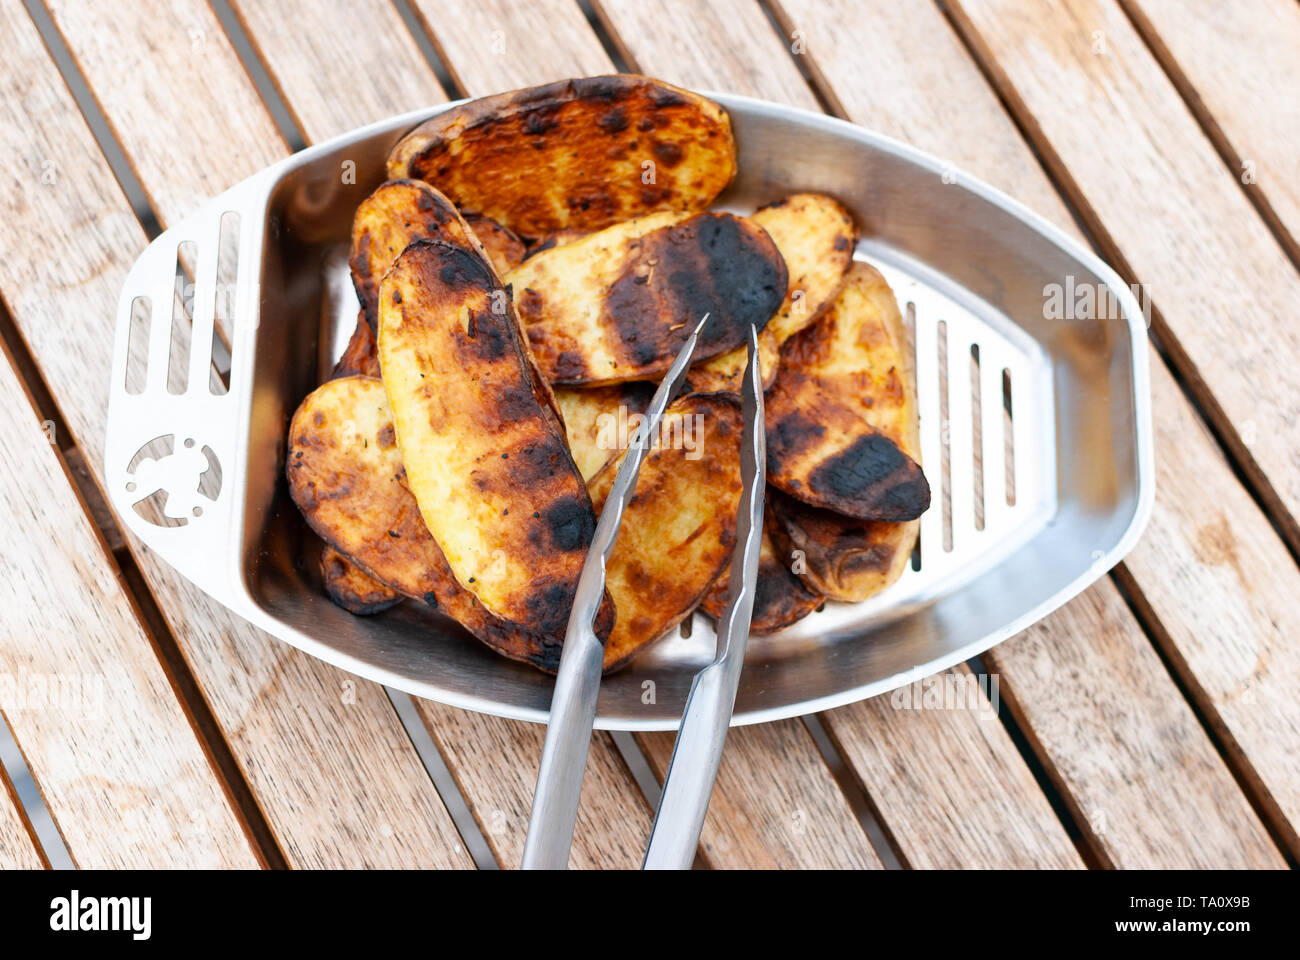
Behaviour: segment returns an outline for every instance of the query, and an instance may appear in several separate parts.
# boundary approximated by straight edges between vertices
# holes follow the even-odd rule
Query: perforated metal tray
[[[1146,330],[1138,303],[1117,276],[1097,258],[1005,195],[906,145],[832,118],[741,97],[710,93],[730,111],[739,147],[739,177],[719,205],[742,212],[796,190],[826,191],[846,204],[863,229],[858,255],[882,270],[914,326],[924,467],[936,496],[922,523],[918,556],[898,584],[861,605],[832,604],[779,634],[751,639],[733,722],[744,724],[798,715],[876,695],[970,658],[1054,610],[1100,577],[1132,547],[1151,510],[1153,483]],[[318,579],[318,546],[289,499],[282,475],[287,419],[328,369],[357,315],[344,255],[354,208],[382,180],[386,153],[400,135],[445,106],[384,121],[296,154],[226,192],[153,241],[126,278],[119,304],[107,434],[106,483],[116,511],[147,546],[224,605],[285,642],[359,675],[438,701],[508,717],[545,720],[552,678],[496,656],[453,624],[408,602],[378,617],[354,617],[328,601]],[[693,674],[713,655],[712,623],[696,614],[688,636],[673,634],[602,685],[597,726],[610,729],[674,729]],[[1080,290],[1108,308],[1089,312]],[[210,370],[229,370],[228,391]]]

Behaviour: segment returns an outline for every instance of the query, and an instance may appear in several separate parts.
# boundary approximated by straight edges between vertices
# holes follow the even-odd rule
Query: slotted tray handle
[[[231,605],[242,510],[236,493],[241,489],[248,418],[240,417],[250,402],[253,335],[259,322],[261,250],[267,194],[277,172],[274,167],[242,182],[157,237],[135,261],[123,285],[118,301],[106,433],[104,479],[110,502],[130,532],[197,586],[221,602]],[[236,213],[239,225],[221,253],[223,215]],[[228,389],[213,386],[212,368],[229,366]],[[213,340],[219,299],[224,319],[222,334]],[[219,265],[226,270],[233,254],[233,280],[219,281]],[[182,345],[188,336],[188,357]]]

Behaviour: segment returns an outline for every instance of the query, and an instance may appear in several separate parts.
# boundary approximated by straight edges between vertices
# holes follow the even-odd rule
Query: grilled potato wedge
[[[767,530],[780,557],[793,557],[796,550],[802,562],[799,575],[806,585],[832,599],[850,602],[865,600],[896,581],[906,569],[919,532],[920,521],[894,522],[858,520],[809,505],[769,488]],[[871,364],[861,386],[881,429],[909,457],[920,462],[919,424],[916,412],[915,373],[901,316],[882,278],[865,265],[855,264],[850,284],[866,291],[874,298],[875,320],[863,323],[858,340],[870,348]],[[796,340],[814,332],[809,330],[796,336]]]
[[[692,443],[662,444],[647,454],[639,474],[635,495],[626,509],[607,569],[607,584],[617,611],[614,629],[605,643],[604,670],[617,669],[673,629],[691,612],[730,559],[735,543],[735,518],[741,495],[740,450],[743,422],[738,399],[730,394],[695,394],[676,400],[665,413],[665,424],[676,418],[681,422],[660,432],[660,437],[693,433]],[[608,464],[591,484],[593,501],[603,509],[623,457]]]
[[[748,360],[748,348],[742,346],[704,362],[693,365],[689,370],[685,389],[691,392],[727,392],[740,393]],[[775,382],[780,360],[779,342],[769,328],[765,328],[758,334],[759,352],[763,389],[768,389]]]
[[[881,275],[866,263],[855,263],[843,290],[814,324],[789,339],[782,347],[780,372],[766,399],[767,471],[768,483],[807,503],[859,519],[905,521],[917,518],[930,506],[930,488],[918,463],[903,450],[903,441],[916,422],[916,402],[908,388],[911,378],[906,332],[894,296]]]
[[[820,606],[826,598],[813,590],[795,575],[783,560],[765,528],[760,547],[760,558],[750,630],[751,634],[760,635],[773,633],[801,620]],[[727,566],[705,596],[700,606],[705,613],[716,621],[721,618],[726,608],[730,586],[730,570]]]
[[[638,421],[633,418],[647,409],[654,390],[653,385],[644,383],[627,383],[581,390],[563,387],[554,391],[562,415],[571,452],[584,480],[588,482],[625,448]]]
[[[440,547],[429,533],[407,482],[395,436],[388,396],[381,381],[362,377],[347,377],[328,381],[305,399],[291,421],[286,472],[292,497],[313,530],[357,568],[388,589],[437,607],[498,653],[550,672],[559,667],[560,639],[496,617],[457,581]],[[604,603],[597,617],[596,635],[609,636],[614,614],[612,603]]]
[[[595,522],[590,496],[571,455],[549,388],[535,376],[511,301],[485,258],[471,247],[427,239],[414,241],[396,261],[380,287],[379,357],[408,481],[426,523],[459,581],[493,614],[548,636],[562,637]]]
[[[403,600],[402,595],[381,583],[366,573],[329,544],[324,544],[321,555],[320,568],[324,587],[334,602],[355,615],[372,615],[390,608]]]
[[[409,133],[393,149],[388,161],[389,178],[418,178],[434,184],[461,209],[488,216],[527,239],[565,228],[598,229],[657,210],[704,210],[731,181],[736,171],[735,146],[728,117],[720,105],[692,93],[643,76],[620,74],[562,81],[474,100],[439,114]]]
[[[920,520],[898,523],[858,520],[807,505],[778,491],[769,489],[769,527],[775,548],[782,557],[798,556],[803,562],[799,576],[807,586],[831,599],[848,602],[863,601],[895,582],[906,569],[919,532]]]
[[[526,249],[521,239],[511,231],[490,218],[475,214],[464,216],[465,221],[482,245],[497,273],[502,275],[517,266],[525,257]]]
[[[380,284],[396,259],[412,241],[423,238],[436,238],[477,247],[479,240],[447,197],[426,183],[418,180],[404,179],[385,182],[359,205],[353,221],[349,264],[357,294],[368,321],[377,330],[377,306]]]
[[[368,575],[332,546],[326,544],[321,552],[320,569],[324,586],[328,594],[337,604],[357,615],[366,615],[381,612],[401,601],[401,595]],[[379,368],[373,331],[365,318],[364,311],[360,311],[355,329],[345,349],[332,370],[331,379],[359,375],[379,378]]]
[[[780,308],[768,325],[780,344],[810,324],[843,287],[858,239],[858,228],[848,211],[831,197],[822,194],[798,193],[759,209],[750,218],[769,233],[786,263],[788,274],[788,289]]]
[[[506,277],[539,365],[546,379],[556,385],[592,385],[654,378],[666,371],[704,313],[711,314],[696,351],[702,360],[727,352],[744,342],[751,324],[763,328],[779,305],[786,289],[786,270],[779,253],[766,233],[749,221],[727,214],[707,213],[686,217],[676,213],[660,213],[623,223],[527,259]]]

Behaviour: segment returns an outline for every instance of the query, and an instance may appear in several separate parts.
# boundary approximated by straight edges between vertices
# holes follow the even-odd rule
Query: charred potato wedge
[[[503,275],[521,263],[527,251],[521,239],[511,231],[490,218],[475,214],[468,214],[464,219],[482,245],[490,261],[499,275]]]
[[[348,377],[327,382],[303,400],[290,425],[286,472],[292,497],[311,527],[327,544],[384,587],[436,607],[498,653],[549,672],[557,670],[561,641],[493,615],[457,581],[441,549],[428,531],[407,482],[395,435],[387,394],[381,381],[360,377]],[[595,626],[597,636],[608,636],[613,620],[613,603],[603,604]]]
[[[916,404],[909,388],[910,367],[906,333],[894,296],[881,275],[866,263],[856,263],[842,292],[815,323],[783,344],[778,378],[766,398],[767,477],[770,484],[807,503],[862,520],[908,521],[919,517],[930,505],[930,488],[918,463],[903,450],[903,441],[916,422]]]
[[[752,222],[727,214],[710,213],[687,216],[663,212],[618,225],[532,257],[507,276],[534,353],[545,378],[555,385],[593,385],[656,378],[667,370],[703,315],[709,314],[696,354],[704,360],[731,351],[746,341],[750,325],[763,329],[782,301],[787,285],[785,264],[770,237]]]
[[[477,246],[479,241],[452,203],[439,191],[419,180],[403,179],[385,182],[360,204],[354,217],[351,235],[350,265],[354,286],[368,322],[377,330],[377,307],[380,283],[397,258],[415,239],[436,238],[457,244]]]
[[[801,620],[820,606],[825,598],[805,584],[781,558],[765,528],[760,547],[760,557],[750,629],[751,634],[762,635],[776,632]],[[701,601],[701,609],[716,621],[722,617],[729,599],[730,571],[727,567]]]
[[[356,615],[372,615],[391,608],[403,599],[400,593],[384,585],[363,571],[332,546],[327,544],[322,549],[320,567],[323,583],[327,593],[336,604]]]
[[[780,556],[800,558],[799,576],[810,588],[836,600],[855,603],[869,598],[897,580],[906,569],[919,533],[920,520],[897,523],[859,520],[808,505],[769,488],[767,529]],[[864,326],[860,336],[872,349],[872,379],[863,383],[865,391],[883,383],[888,389],[874,394],[874,409],[882,418],[876,422],[908,457],[920,461],[919,421],[916,414],[915,375],[905,329],[886,285],[876,272],[865,267],[860,280],[877,297],[877,324]]]
[[[614,629],[605,643],[604,669],[617,669],[677,626],[695,607],[729,561],[735,544],[736,514],[741,494],[740,449],[743,421],[738,400],[730,394],[691,395],[675,401],[665,413],[665,424],[676,418],[680,423],[659,433],[663,436],[694,434],[690,443],[662,444],[648,452],[640,470],[635,495],[627,507],[607,569],[607,585],[617,611]],[[593,501],[602,508],[616,477],[621,458],[609,464],[591,483]]]
[[[856,602],[869,598],[896,581],[906,569],[919,532],[920,520],[901,523],[856,520],[805,504],[778,491],[769,490],[770,527],[774,546],[782,557],[798,556],[802,561],[800,578],[811,588],[834,600]]]
[[[488,216],[527,239],[568,228],[592,230],[658,210],[704,210],[731,181],[736,171],[735,146],[728,116],[718,104],[685,90],[638,75],[624,74],[568,80],[478,99],[439,114],[409,133],[394,148],[387,163],[390,178],[417,178],[433,183],[461,209]]]
[[[788,274],[788,290],[779,310],[768,325],[780,344],[811,323],[823,307],[831,301],[843,286],[858,240],[858,228],[847,210],[832,198],[822,194],[801,193],[792,195],[758,210],[750,217],[770,234],[786,263]]]
[[[326,544],[321,552],[320,569],[324,586],[328,594],[338,605],[357,615],[366,615],[381,612],[401,601],[401,595],[368,575],[332,546]],[[357,375],[379,378],[378,360],[373,332],[362,310],[358,316],[355,329],[344,351],[332,370],[331,379]]]
[[[548,636],[562,637],[595,523],[591,499],[572,457],[548,387],[535,376],[511,301],[485,258],[472,247],[418,239],[398,258],[381,284],[378,354],[408,481],[426,524],[461,585],[474,594],[490,613]]]
[[[562,415],[571,452],[584,480],[588,482],[619,454],[626,445],[637,422],[633,418],[644,413],[653,394],[653,386],[645,383],[630,383],[581,390],[561,387],[554,392]]]

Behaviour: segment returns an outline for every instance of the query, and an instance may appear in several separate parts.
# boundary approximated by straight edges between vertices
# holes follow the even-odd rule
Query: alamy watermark
[[[955,710],[998,713],[1000,705],[999,678],[998,674],[983,674],[943,672],[926,677],[920,676],[921,670],[914,668],[912,672],[916,678],[910,683],[893,691],[890,696],[891,706],[897,710]]]
[[[679,449],[685,451],[685,460],[698,460],[702,455],[702,442],[704,434],[704,413],[686,414],[673,412],[665,414],[660,421],[656,435],[652,438],[651,449]],[[597,447],[602,450],[622,450],[627,448],[638,434],[646,429],[647,419],[642,413],[630,413],[626,405],[620,405],[616,413],[602,413],[597,418]]]
[[[1043,288],[1043,318],[1047,320],[1070,320],[1123,319],[1124,311],[1120,298],[1111,286],[1104,283],[1078,279],[1073,275],[1065,275],[1063,283],[1048,283]],[[1145,324],[1149,328],[1151,324],[1152,306],[1147,288],[1138,282],[1129,285],[1129,291],[1137,302]]]

